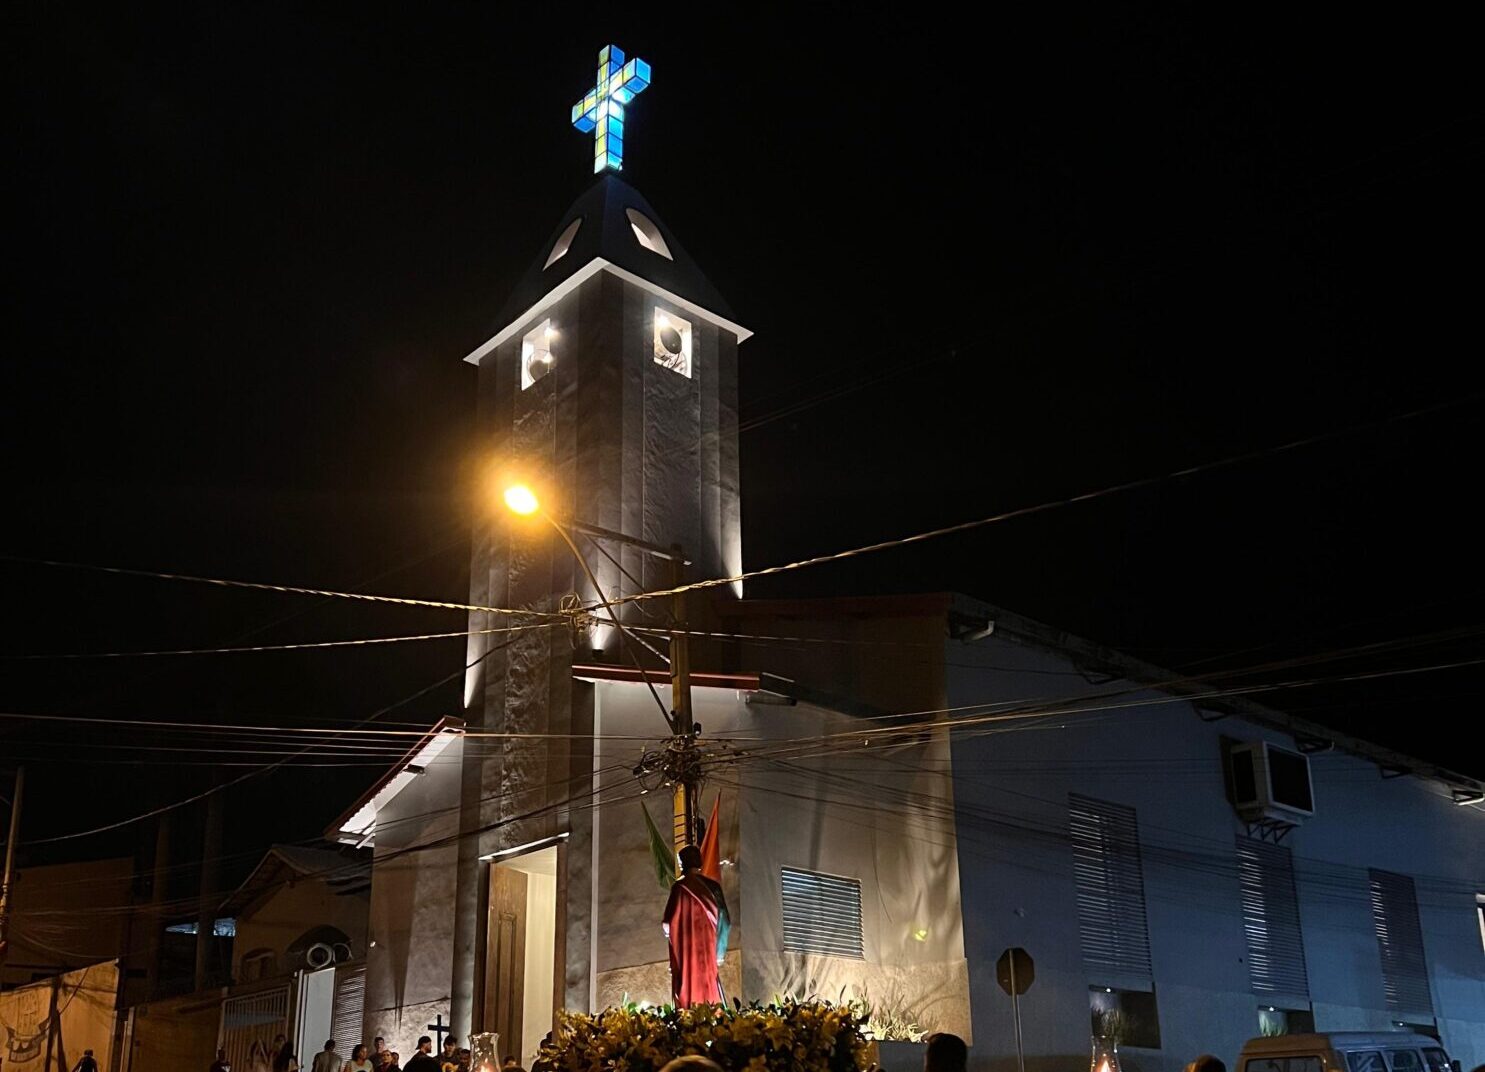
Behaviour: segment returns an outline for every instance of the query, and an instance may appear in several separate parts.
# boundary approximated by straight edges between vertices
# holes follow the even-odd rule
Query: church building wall
[[[946,746],[940,735],[886,753],[826,761],[815,755],[796,756],[781,764],[748,758],[747,751],[798,740],[807,753],[822,735],[850,731],[857,719],[814,705],[747,704],[734,690],[701,688],[693,691],[694,712],[704,728],[703,751],[737,756],[736,764],[719,766],[704,791],[700,811],[708,815],[715,792],[722,791],[723,883],[735,924],[723,981],[729,995],[765,1000],[780,996],[866,999],[885,1011],[910,1012],[925,1029],[949,1030],[971,1037]],[[597,684],[597,728],[604,738],[596,761],[606,772],[598,821],[596,999],[598,1007],[628,998],[659,1003],[670,998],[666,946],[659,924],[666,894],[657,883],[639,804],[648,804],[656,825],[664,829],[672,807],[665,791],[630,801],[636,790],[629,775],[641,745],[610,738],[633,734],[662,738],[659,710],[640,685]],[[784,865],[860,881],[864,959],[784,951],[780,870]],[[896,788],[900,806],[884,809],[875,800],[884,772],[907,763],[927,768]]]
[[[954,734],[953,763],[968,953],[977,1037],[971,1063],[980,1071],[1015,1068],[1010,1001],[995,982],[995,961],[1006,947],[1023,946],[1035,960],[1035,984],[1020,1002],[1028,1071],[1043,1072],[1081,1066],[1089,1057],[1090,986],[1121,984],[1084,968],[1068,821],[1069,792],[1136,809],[1160,1047],[1120,1046],[1126,1072],[1175,1072],[1198,1053],[1211,1052],[1232,1065],[1244,1041],[1260,1033],[1258,1013],[1275,999],[1255,993],[1249,979],[1235,840],[1248,832],[1226,797],[1221,738],[1264,739],[1294,749],[1285,735],[1235,716],[1203,722],[1190,702],[1088,671],[1068,658],[1022,642],[998,628],[993,638],[947,645],[949,705],[1000,704],[1006,709],[1051,711],[1043,718],[963,728]],[[1310,756],[1316,813],[1283,841],[1292,853],[1311,1005],[1316,1030],[1390,1030],[1400,1013],[1388,1010],[1370,898],[1369,867],[1414,877],[1438,1033],[1451,1055],[1470,1067],[1485,1060],[1485,957],[1473,900],[1485,855],[1485,815],[1453,803],[1444,787],[1412,777],[1383,779],[1375,764],[1334,750]],[[1057,704],[1076,698],[1083,710],[1056,714]]]
[[[450,954],[453,945],[455,872],[458,848],[460,771],[464,741],[456,739],[378,815],[369,919],[364,1023],[364,1038],[385,1037],[390,1048],[410,1057],[417,1039],[439,1015],[448,1023],[451,985]]]

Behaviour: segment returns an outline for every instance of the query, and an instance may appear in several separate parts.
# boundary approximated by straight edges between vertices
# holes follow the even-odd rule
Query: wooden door
[[[526,873],[494,865],[491,870],[487,939],[484,1006],[486,1030],[497,1031],[502,1054],[521,1052],[527,906],[527,878]]]

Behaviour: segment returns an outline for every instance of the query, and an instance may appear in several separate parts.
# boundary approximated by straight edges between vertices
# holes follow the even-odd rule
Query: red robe
[[[698,873],[690,873],[673,883],[663,919],[667,927],[673,998],[677,1007],[687,1007],[700,1003],[717,1003],[721,1001],[718,978],[718,927],[728,914],[719,884]]]

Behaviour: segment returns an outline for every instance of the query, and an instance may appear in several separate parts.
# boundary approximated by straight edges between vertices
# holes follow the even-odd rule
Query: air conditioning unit
[[[1308,756],[1262,741],[1231,743],[1228,750],[1228,767],[1234,805],[1240,817],[1249,822],[1267,821],[1296,825],[1315,814]]]

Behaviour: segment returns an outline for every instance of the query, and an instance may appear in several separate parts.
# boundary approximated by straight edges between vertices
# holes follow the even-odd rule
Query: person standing
[[[216,1053],[216,1059],[210,1067],[209,1072],[230,1072],[231,1066],[226,1050],[219,1048]]]
[[[419,1038],[417,1044],[417,1051],[403,1067],[403,1072],[440,1072],[439,1063],[432,1055],[432,1039],[426,1035]]]
[[[720,884],[702,873],[702,854],[695,845],[686,845],[679,854],[683,875],[673,884],[664,913],[662,926],[668,940],[673,996],[676,1007],[687,1007],[701,1003],[719,1003],[721,999],[718,970],[725,954],[731,917]]]
[[[316,1055],[312,1063],[311,1072],[341,1072],[342,1059],[335,1049],[335,1041],[331,1039],[325,1041],[323,1050]]]
[[[298,1072],[299,1066],[293,1047],[285,1035],[279,1034],[274,1041],[274,1050],[271,1067],[272,1072]]]
[[[86,1049],[83,1055],[74,1068],[73,1072],[98,1072],[99,1067],[97,1062],[93,1055],[93,1049]]]
[[[351,1057],[344,1065],[342,1072],[374,1072],[374,1066],[369,1058],[367,1046],[363,1043],[356,1045],[353,1049]]]
[[[458,1046],[456,1036],[450,1035],[444,1039],[442,1053],[439,1059],[440,1072],[457,1072],[458,1058]]]
[[[945,1033],[935,1033],[928,1036],[924,1060],[924,1072],[965,1072],[967,1064],[968,1048],[963,1039],[956,1035]]]

